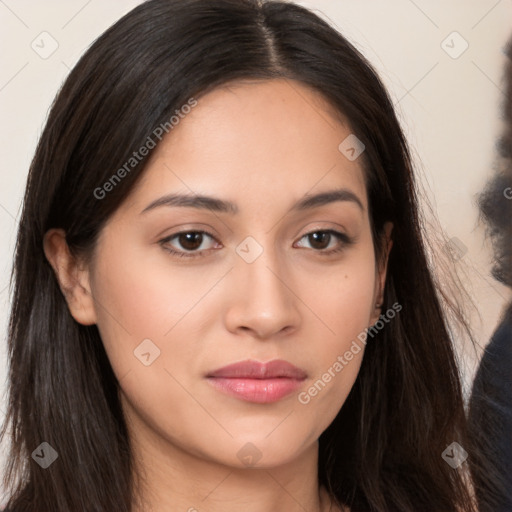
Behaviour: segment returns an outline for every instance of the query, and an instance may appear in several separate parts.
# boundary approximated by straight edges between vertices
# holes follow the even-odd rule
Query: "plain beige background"
[[[490,251],[478,222],[475,197],[492,173],[496,141],[501,131],[500,110],[504,95],[502,71],[505,60],[503,49],[512,31],[512,0],[390,0],[381,2],[366,0],[319,0],[297,2],[315,10],[339,29],[375,66],[389,90],[411,145],[424,186],[447,236],[461,248],[461,262],[466,268],[467,284],[480,313],[471,315],[476,336],[483,346],[491,335],[510,292],[490,277]],[[0,230],[2,237],[0,252],[0,390],[0,420],[4,417],[4,396],[7,371],[6,332],[10,305],[8,285],[17,226],[28,167],[52,100],[69,71],[93,40],[140,1],[118,0],[114,2],[95,0],[0,0],[1,65],[0,70],[1,155],[0,180]],[[461,348],[466,386],[470,384],[478,354]],[[6,450],[0,446],[0,472]]]

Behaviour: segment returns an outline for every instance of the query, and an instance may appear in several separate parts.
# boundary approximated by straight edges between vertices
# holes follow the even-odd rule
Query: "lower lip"
[[[211,377],[207,380],[215,387],[225,393],[246,401],[256,403],[270,403],[278,401],[296,391],[304,381],[290,378],[255,379],[245,378],[229,378]]]

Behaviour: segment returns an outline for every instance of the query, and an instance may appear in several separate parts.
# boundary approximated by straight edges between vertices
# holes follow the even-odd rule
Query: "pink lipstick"
[[[207,377],[208,382],[220,391],[246,401],[263,404],[276,402],[296,391],[307,377],[306,372],[283,360],[274,360],[267,363],[263,363],[256,361],[248,360],[226,366],[209,373]]]

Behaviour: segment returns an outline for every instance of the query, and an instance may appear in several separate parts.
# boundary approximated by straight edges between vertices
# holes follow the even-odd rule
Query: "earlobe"
[[[77,322],[84,325],[92,325],[96,323],[96,315],[89,282],[89,271],[85,268],[81,268],[78,261],[72,255],[66,242],[65,233],[62,229],[51,229],[44,235],[43,246],[46,257],[53,269],[61,290],[66,300],[70,313]]]

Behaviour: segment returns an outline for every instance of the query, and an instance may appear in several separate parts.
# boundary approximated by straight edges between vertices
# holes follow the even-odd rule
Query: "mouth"
[[[220,368],[210,373],[206,376],[208,382],[219,391],[245,401],[264,404],[276,402],[296,391],[307,377],[306,372],[286,361],[278,360],[263,363],[256,361],[248,360]]]

